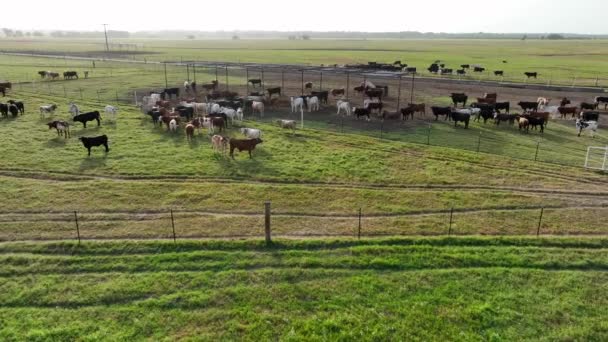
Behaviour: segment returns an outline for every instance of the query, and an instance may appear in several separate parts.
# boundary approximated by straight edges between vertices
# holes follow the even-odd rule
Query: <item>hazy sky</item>
[[[80,1],[55,0],[51,1],[16,0],[7,2],[3,6],[3,12],[17,15],[4,15],[0,26],[27,30],[38,29],[84,30],[91,31],[102,29],[101,23],[107,23],[111,29],[129,31],[175,29],[213,31],[219,30],[344,31],[407,31],[440,32],[539,32],[559,32],[608,34],[608,0],[451,0],[419,1],[375,1],[363,0],[351,1],[311,0],[301,1],[279,0],[231,0],[225,1],[211,0],[149,1],[144,2],[124,0]]]

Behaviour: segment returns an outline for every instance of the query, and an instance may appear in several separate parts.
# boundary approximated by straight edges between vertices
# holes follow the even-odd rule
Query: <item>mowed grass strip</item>
[[[308,340],[347,339],[370,340],[414,339],[435,340],[465,339],[604,340],[608,334],[605,309],[608,260],[606,241],[601,239],[531,239],[443,238],[439,239],[344,240],[328,241],[280,241],[268,248],[258,241],[161,242],[85,243],[79,247],[71,243],[35,244],[29,243],[1,244],[0,313],[3,323],[0,335],[4,339],[70,340],[75,339],[229,339],[252,340],[267,339]]]

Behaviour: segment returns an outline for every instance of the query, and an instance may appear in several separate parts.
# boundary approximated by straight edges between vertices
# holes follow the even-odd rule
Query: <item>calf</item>
[[[255,148],[257,144],[264,142],[259,138],[255,138],[253,139],[230,139],[229,143],[230,149],[230,155],[233,160],[234,158],[234,151],[236,148],[240,152],[244,151],[248,151],[250,159],[252,158],[252,152]]]
[[[13,104],[8,104],[8,111],[13,117],[17,117],[19,114],[19,110],[17,106]]]
[[[457,75],[465,75],[466,73],[465,69],[460,69],[456,70]]]
[[[161,115],[160,111],[156,110],[151,110],[146,113],[146,114],[151,117],[151,118],[153,122],[155,126],[159,120],[159,119],[161,116]]]
[[[470,114],[461,113],[457,112],[452,112],[451,114],[451,118],[454,122],[456,128],[457,127],[457,123],[461,121],[462,122],[466,125],[465,126],[464,128],[467,129],[469,124],[470,118]]]
[[[41,117],[44,117],[45,114],[53,114],[56,109],[57,109],[57,105],[53,104],[49,105],[46,105],[40,106],[40,113]]]
[[[484,72],[485,70],[485,68],[481,67],[474,67],[474,72]]]
[[[308,108],[309,112],[314,111],[319,111],[320,107],[319,103],[319,99],[315,96],[311,96],[313,97],[307,97],[306,99],[306,103],[308,103]]]
[[[470,65],[468,64],[462,64],[461,67],[463,69],[469,69],[470,67]]]
[[[527,118],[525,117],[519,117],[518,120],[518,125],[520,132],[522,129],[526,132],[528,132],[529,128],[529,122]]]
[[[276,122],[279,126],[279,127],[287,129],[291,129],[293,133],[295,133],[296,125],[296,121],[294,120],[286,120],[278,119],[280,120],[276,120]]]
[[[90,121],[96,120],[98,124],[98,128],[100,126],[100,122],[101,118],[99,111],[92,111],[94,112],[90,112],[77,115],[71,119],[75,122],[80,122],[83,124],[84,128],[86,128],[87,122]]]
[[[444,120],[447,120],[451,114],[451,107],[442,107],[432,106],[431,109],[433,113],[433,114],[436,118],[435,121],[437,121],[439,116],[442,115],[446,116]]]
[[[110,105],[106,105],[104,109],[104,112],[107,114],[112,116],[112,120],[115,120],[116,115],[118,111],[118,108],[114,106]]]
[[[371,113],[369,109],[365,108],[361,108],[353,107],[352,110],[352,112],[357,119],[358,119],[363,116],[365,116],[367,117],[366,121],[371,121],[371,117],[370,115]]]
[[[213,135],[211,139],[212,145],[212,149],[217,152],[220,152],[225,155],[229,142],[229,138],[219,135]]]
[[[69,125],[66,121],[57,120],[47,123],[49,130],[53,128],[55,128],[57,132],[58,136],[60,136],[64,135],[64,139],[65,137],[66,139],[70,136]]]
[[[106,153],[109,152],[108,143],[108,138],[105,134],[100,136],[92,137],[80,137],[79,140],[83,143],[84,147],[88,150],[88,156],[92,155],[91,154],[91,147],[99,146],[103,145],[105,148]]]
[[[195,127],[192,123],[188,123],[185,127],[185,131],[186,135],[188,141],[191,141],[193,139]]]
[[[248,138],[251,139],[261,138],[262,134],[262,131],[258,129],[248,128],[241,128],[240,132]]]
[[[528,125],[532,127],[533,129],[537,129],[538,126],[540,126],[540,133],[544,133],[544,128],[546,124],[546,120],[542,117],[538,117],[530,115],[526,115],[521,117],[527,119],[528,123]]]

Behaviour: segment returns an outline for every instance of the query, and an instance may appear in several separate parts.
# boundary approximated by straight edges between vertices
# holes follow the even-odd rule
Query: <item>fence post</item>
[[[281,69],[281,87],[283,91],[284,89],[284,69]]]
[[[452,225],[453,221],[453,209],[455,208],[451,207],[450,213],[449,224],[448,236],[452,235],[451,234]]]
[[[264,69],[262,65],[261,70],[261,76],[262,88],[262,92],[263,92],[265,87],[264,76]]]
[[[77,212],[78,211],[74,211],[75,222],[77,233],[78,244],[80,245],[81,241],[79,230],[79,226]]]
[[[134,91],[134,103],[136,106],[138,102],[137,99],[137,91]]]
[[[173,238],[175,244],[176,241],[176,235],[175,230],[174,217],[172,209],[170,209],[171,218],[172,228]]]
[[[228,68],[226,64],[225,67],[225,74],[226,86],[226,90],[229,91],[229,85],[228,72]]]
[[[164,63],[164,70],[165,84],[165,88],[168,88],[167,70],[167,65],[165,61]]]
[[[539,236],[541,227],[542,219],[543,217],[544,207],[541,207],[541,211],[540,213],[538,225],[537,230],[537,237]]]
[[[350,80],[350,74],[348,71],[346,74],[347,78],[346,95],[346,99],[350,98],[349,97]]]
[[[270,244],[272,242],[271,239],[271,202],[267,200],[264,204],[265,212],[265,240],[266,244]]]
[[[480,151],[480,145],[481,141],[482,131],[479,132],[477,147],[476,152],[479,153]]]
[[[414,86],[415,76],[415,72],[413,72],[412,75],[411,94],[410,92],[410,103],[414,103],[413,96],[414,98]]]
[[[190,79],[189,64],[186,64],[187,70],[187,80],[189,83]]]
[[[80,95],[80,99],[83,100],[83,89],[81,88],[79,88]]]
[[[247,95],[251,94],[249,92],[249,71],[247,67],[245,68],[246,72],[246,91]]]
[[[537,143],[535,155],[534,161],[537,161],[537,158],[539,149],[540,141],[537,142]]]
[[[64,93],[64,97],[68,98],[67,97],[67,92],[64,84],[63,89]]]
[[[382,120],[380,126],[380,139],[383,139],[383,126],[384,120]]]
[[[192,64],[193,74],[193,81],[196,82],[196,64],[194,63]]]
[[[218,79],[218,67],[216,64],[215,69],[215,80],[219,82]]]
[[[340,123],[341,133],[345,132],[344,131],[343,128],[343,117],[341,114],[340,119]],[[608,150],[608,147],[607,148]]]
[[[320,75],[320,80],[319,91],[322,91],[323,78],[323,74],[321,70]]]
[[[115,90],[116,101],[117,105],[119,101],[118,94],[117,90]]]
[[[96,91],[97,93],[98,102],[101,102],[100,97],[100,95],[99,90]]]
[[[301,73],[301,95],[304,95],[304,71],[302,68]]]
[[[402,75],[400,75],[399,78],[398,89],[397,106],[397,110],[401,109],[400,108],[401,91],[402,81]]]
[[[361,226],[362,212],[362,208],[359,208],[358,219],[358,237],[359,241],[361,237]]]
[[[431,128],[432,124],[430,122],[429,124],[427,134],[427,145],[430,145],[430,140]]]

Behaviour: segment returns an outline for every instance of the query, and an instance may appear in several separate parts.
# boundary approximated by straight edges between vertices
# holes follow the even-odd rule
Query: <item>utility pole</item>
[[[102,24],[104,27],[104,31],[106,47],[106,52],[107,52],[111,51],[109,50],[109,46],[107,33],[106,26],[109,24]]]

